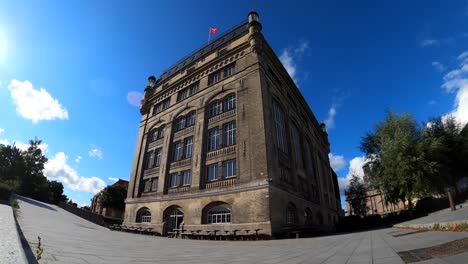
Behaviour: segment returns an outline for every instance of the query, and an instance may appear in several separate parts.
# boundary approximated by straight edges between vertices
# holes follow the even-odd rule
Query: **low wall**
[[[67,211],[87,220],[96,224],[103,226],[107,226],[103,216],[92,212],[87,210],[81,209],[63,202],[59,202],[59,207]]]
[[[0,243],[0,263],[28,263],[22,246],[20,240],[14,217],[12,208],[6,203],[9,201],[2,201],[0,204],[0,232],[1,236]]]

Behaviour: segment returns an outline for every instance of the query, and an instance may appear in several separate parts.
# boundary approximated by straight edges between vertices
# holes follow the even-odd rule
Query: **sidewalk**
[[[427,216],[423,217],[400,223],[394,226],[398,228],[432,228],[436,223],[440,226],[447,226],[451,225],[456,224],[468,223],[468,202],[464,202],[466,203],[461,204],[462,208],[458,204],[456,211],[451,212],[449,208],[431,213]]]
[[[19,264],[27,262],[19,237],[18,231],[17,230],[12,208],[8,205],[0,203],[0,263],[12,263]]]

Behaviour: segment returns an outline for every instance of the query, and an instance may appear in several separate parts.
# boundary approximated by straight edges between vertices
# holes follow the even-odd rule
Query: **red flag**
[[[216,33],[217,33],[218,29],[219,28],[210,28],[209,34],[210,33],[212,35]]]

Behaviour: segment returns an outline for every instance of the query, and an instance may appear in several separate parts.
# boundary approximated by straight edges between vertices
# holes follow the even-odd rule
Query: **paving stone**
[[[202,263],[305,263],[309,264],[320,263],[373,263],[377,264],[404,263],[396,252],[436,245],[468,236],[468,233],[438,232],[428,232],[411,234],[394,238],[392,234],[402,231],[395,228],[311,238],[283,240],[259,241],[207,241],[172,239],[112,231],[82,219],[55,206],[43,204],[32,200],[20,197],[20,204],[22,217],[19,223],[31,248],[37,247],[37,236],[42,238],[44,250],[43,260],[47,263]],[[452,256],[454,260],[459,260],[459,256]]]

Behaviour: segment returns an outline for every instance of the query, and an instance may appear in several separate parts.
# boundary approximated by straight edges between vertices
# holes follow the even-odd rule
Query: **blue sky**
[[[422,123],[430,117],[452,114],[465,124],[468,120],[468,52],[468,12],[468,1],[301,1],[259,1],[177,1],[0,1],[0,142],[21,145],[35,136],[44,141],[43,147],[49,160],[46,169],[46,176],[64,182],[67,196],[82,205],[87,204],[94,193],[117,178],[129,179],[140,117],[138,106],[138,92],[142,92],[149,74],[159,75],[180,58],[207,42],[208,27],[218,27],[221,33],[244,20],[251,8],[259,12],[264,35],[294,79],[318,119],[327,123],[332,152],[331,159],[343,186],[350,171],[360,173],[358,167],[364,161],[358,148],[361,136],[384,117],[386,108],[400,113],[409,111]]]

